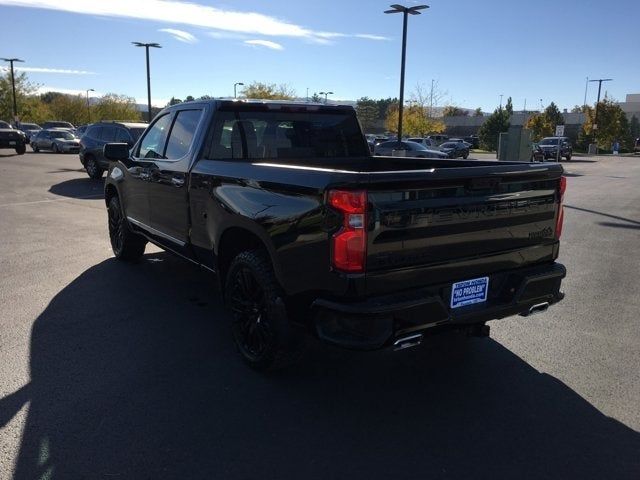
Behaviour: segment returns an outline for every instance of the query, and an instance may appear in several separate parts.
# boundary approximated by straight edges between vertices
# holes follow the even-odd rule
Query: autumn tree
[[[138,111],[135,99],[129,96],[109,93],[99,98],[92,110],[96,114],[92,114],[93,119],[103,120],[140,121],[142,118],[141,113]]]
[[[294,99],[296,95],[294,90],[285,84],[271,84],[255,81],[244,87],[241,92],[241,97],[246,98],[258,99],[289,100]]]
[[[542,113],[532,115],[524,126],[532,131],[533,140],[536,141],[544,137],[555,135],[555,130],[557,125],[564,125],[565,122],[562,114],[554,102],[551,102]]]
[[[431,133],[443,133],[446,127],[442,121],[428,117],[428,113],[427,108],[414,104],[403,109],[403,133],[410,136],[424,136]],[[397,133],[399,113],[398,104],[389,106],[385,123],[385,127],[389,132]]]
[[[598,105],[598,119],[597,128],[595,131],[595,139],[600,148],[610,149],[614,141],[618,141],[623,150],[628,150],[632,148],[633,137],[632,134],[632,127],[625,113],[620,106],[609,98],[605,97]],[[595,113],[595,109],[590,107],[585,111],[586,119],[582,126],[579,138],[592,140],[594,135]]]

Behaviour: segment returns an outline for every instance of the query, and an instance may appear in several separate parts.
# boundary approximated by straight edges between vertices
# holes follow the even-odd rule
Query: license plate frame
[[[486,302],[488,293],[489,283],[489,277],[488,276],[452,283],[450,302],[450,308],[455,309],[471,305],[474,305]]]

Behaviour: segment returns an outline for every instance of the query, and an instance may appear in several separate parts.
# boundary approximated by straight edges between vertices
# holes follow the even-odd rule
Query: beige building
[[[630,120],[634,114],[640,120],[640,93],[636,94],[626,94],[626,102],[619,102],[618,104],[627,115]]]

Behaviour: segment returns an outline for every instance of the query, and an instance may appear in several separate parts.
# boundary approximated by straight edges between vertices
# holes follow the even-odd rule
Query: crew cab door
[[[193,142],[203,112],[202,108],[178,109],[172,116],[166,143],[162,155],[152,160],[149,166],[149,198],[152,232],[162,244],[173,250],[186,256],[191,256],[191,252],[188,247],[190,222],[189,211],[188,182],[188,172],[192,156],[191,152],[194,147]]]
[[[151,217],[150,204],[150,182],[153,170],[155,166],[154,159],[163,155],[172,118],[171,114],[166,114],[157,118],[151,126],[146,130],[134,151],[127,165],[126,180],[123,184],[126,216],[135,229],[143,230],[149,236],[154,236]]]

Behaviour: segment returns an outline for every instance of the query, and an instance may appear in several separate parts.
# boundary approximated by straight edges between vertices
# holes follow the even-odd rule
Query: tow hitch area
[[[420,345],[422,341],[423,335],[421,334],[414,334],[399,339],[394,342],[393,347],[394,351],[405,350],[403,349],[409,348]]]

